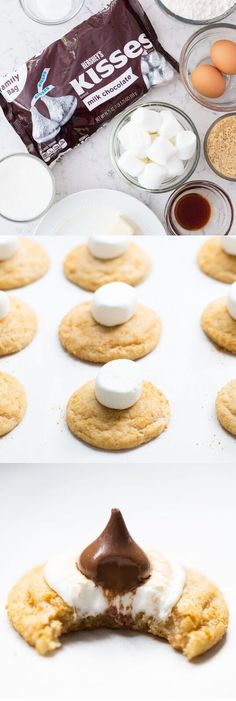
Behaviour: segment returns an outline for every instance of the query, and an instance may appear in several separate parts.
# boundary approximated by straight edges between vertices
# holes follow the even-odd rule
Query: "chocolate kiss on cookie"
[[[130,535],[128,531],[122,515],[119,509],[112,509],[110,520],[101,535],[83,551],[77,563],[77,567],[83,574],[105,590],[110,590],[115,594],[125,593],[137,588],[141,584],[150,576],[150,564],[148,559],[144,552],[135,542]]]

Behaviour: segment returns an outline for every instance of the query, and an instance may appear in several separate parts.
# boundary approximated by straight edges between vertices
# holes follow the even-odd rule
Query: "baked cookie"
[[[96,322],[91,313],[91,302],[89,301],[78,305],[69,312],[64,318],[61,323],[59,331],[59,336],[62,346],[72,355],[83,360],[95,363],[103,363],[120,358],[128,358],[134,360],[144,356],[154,349],[160,338],[162,329],[162,325],[160,320],[153,310],[141,305],[138,305],[135,313],[129,320],[116,326],[105,326]]]
[[[227,384],[218,392],[216,400],[216,411],[218,419],[222,426],[226,430],[234,436],[236,436],[236,380],[233,380]]]
[[[49,267],[49,260],[48,255],[39,243],[29,238],[24,237],[20,239],[20,244],[19,248],[15,254],[6,260],[0,260],[0,290],[9,290],[21,287],[29,284],[37,280],[45,274]]]
[[[95,397],[95,381],[92,380],[73,393],[67,405],[67,424],[73,434],[85,442],[97,448],[114,451],[134,448],[148,442],[158,436],[167,428],[170,415],[169,403],[162,392],[149,382],[144,382],[141,396],[134,405],[121,411],[103,406]]]
[[[8,314],[3,318],[0,317],[0,356],[5,356],[19,351],[26,347],[32,340],[36,332],[37,326],[37,319],[35,314],[29,305],[13,297],[9,297],[10,309]]]
[[[94,257],[90,251],[87,244],[83,244],[78,246],[70,252],[65,261],[64,266],[64,272],[67,279],[83,289],[90,291],[95,291],[105,284],[118,281],[127,283],[134,286],[141,282],[148,274],[151,268],[150,261],[147,255],[135,244],[131,243],[126,252],[119,256],[111,259],[105,260]]]
[[[191,570],[187,570],[185,586],[181,597],[173,609],[169,618],[164,624],[152,617],[139,613],[133,621],[128,615],[113,617],[106,614],[93,617],[78,618],[73,608],[69,607],[58,594],[49,587],[43,576],[43,566],[39,566],[27,573],[16,585],[12,590],[9,599],[7,609],[10,621],[19,634],[42,655],[52,652],[61,646],[60,638],[65,634],[81,630],[92,630],[100,628],[119,629],[124,627],[160,638],[166,639],[173,648],[181,652],[190,660],[204,653],[218,643],[226,634],[228,623],[228,611],[223,596],[216,586],[200,574]]]
[[[16,378],[4,372],[0,372],[0,438],[11,431],[21,422],[26,410],[26,397],[24,388]]]
[[[201,271],[210,277],[225,283],[233,283],[236,279],[236,255],[231,255],[224,251],[222,247],[220,237],[213,237],[204,243],[198,253],[197,261]]]
[[[236,353],[236,320],[231,317],[227,307],[227,299],[222,298],[208,304],[201,317],[201,324],[204,331],[211,340],[221,348],[234,354]]]

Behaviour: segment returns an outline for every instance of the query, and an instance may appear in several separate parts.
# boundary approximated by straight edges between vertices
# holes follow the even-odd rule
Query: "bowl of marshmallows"
[[[149,102],[140,104],[125,111],[122,117],[118,122],[112,136],[111,147],[111,157],[114,165],[119,175],[128,182],[144,190],[155,193],[163,193],[174,189],[189,179],[196,167],[200,156],[200,139],[195,126],[190,118],[182,111],[171,105],[159,102]]]

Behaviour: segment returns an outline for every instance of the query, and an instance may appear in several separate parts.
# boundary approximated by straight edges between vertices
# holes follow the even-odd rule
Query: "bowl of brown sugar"
[[[232,113],[218,118],[210,127],[206,134],[204,142],[204,149],[205,157],[209,166],[216,174],[225,179],[232,181],[236,181],[236,113]]]

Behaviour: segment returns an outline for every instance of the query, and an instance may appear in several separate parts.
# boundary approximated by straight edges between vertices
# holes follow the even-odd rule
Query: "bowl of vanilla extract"
[[[171,195],[167,202],[165,210],[165,221],[168,234],[177,236],[186,235],[225,235],[229,234],[233,223],[234,215],[234,211],[232,203],[227,193],[219,186],[209,181],[191,181],[179,188]]]

